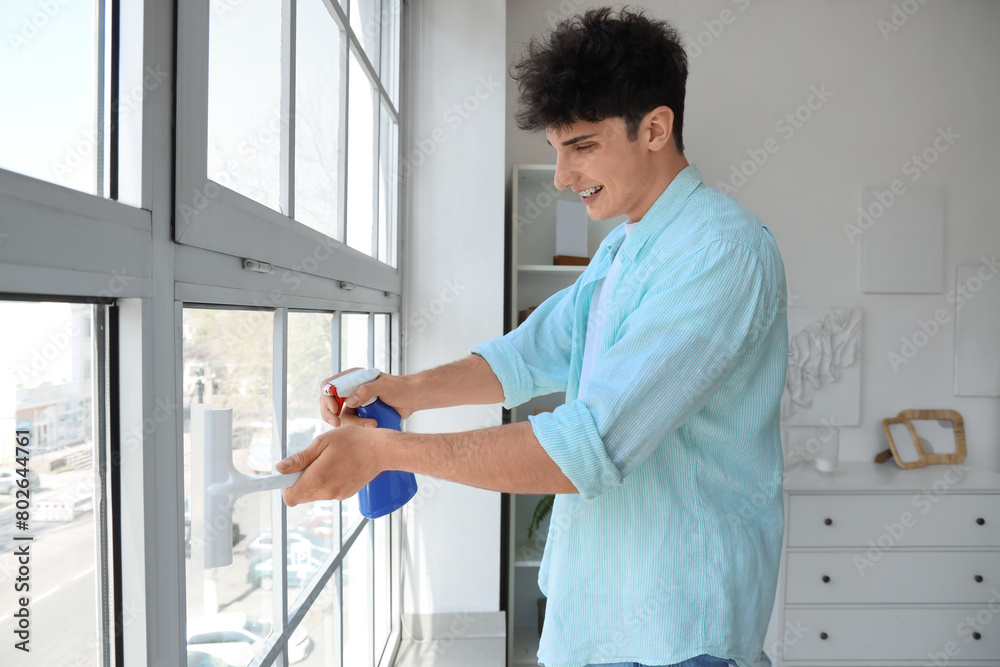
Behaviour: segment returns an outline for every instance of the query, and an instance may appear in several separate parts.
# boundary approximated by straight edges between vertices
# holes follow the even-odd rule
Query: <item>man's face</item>
[[[624,215],[631,221],[639,221],[661,192],[651,192],[653,185],[651,163],[655,154],[648,150],[641,127],[638,140],[628,140],[624,119],[610,118],[598,122],[579,121],[562,128],[550,128],[546,131],[548,142],[556,149],[556,172],[553,184],[560,189],[570,188],[580,195],[591,219],[602,220]]]

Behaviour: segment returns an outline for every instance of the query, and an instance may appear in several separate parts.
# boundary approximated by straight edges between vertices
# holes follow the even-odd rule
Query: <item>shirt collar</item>
[[[603,246],[609,249],[612,256],[619,250],[624,253],[621,258],[622,261],[633,259],[648,242],[658,236],[677,216],[688,198],[702,183],[700,172],[694,164],[690,164],[678,173],[642,218],[634,230],[626,237],[624,223],[617,228],[614,233],[608,236]]]

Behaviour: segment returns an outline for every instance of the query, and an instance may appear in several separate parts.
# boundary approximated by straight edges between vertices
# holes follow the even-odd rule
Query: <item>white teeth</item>
[[[596,187],[589,188],[580,192],[581,197],[590,197],[598,191],[604,187],[602,186],[594,186]]]

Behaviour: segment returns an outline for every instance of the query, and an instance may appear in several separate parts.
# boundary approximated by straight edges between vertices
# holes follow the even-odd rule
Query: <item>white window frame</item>
[[[185,303],[260,308],[390,313],[393,366],[403,368],[399,337],[403,266],[393,268],[259,205],[241,208],[239,194],[220,192],[213,224],[230,225],[228,240],[254,239],[245,246],[223,246],[219,233],[204,225],[173,227],[179,194],[208,186],[204,156],[191,162],[199,143],[196,108],[207,109],[207,71],[207,55],[208,3],[183,0],[138,0],[122,3],[121,34],[126,41],[142,35],[142,70],[158,66],[169,73],[166,82],[144,92],[141,128],[140,209],[0,168],[0,295],[11,298],[58,300],[73,297],[114,299],[117,310],[119,375],[107,379],[119,387],[121,544],[123,652],[117,659],[124,665],[178,665],[186,663],[183,489],[182,406],[182,311]],[[399,569],[401,518],[397,512],[391,519],[391,632],[384,654],[374,656],[378,667],[391,665],[399,646],[401,588]],[[317,580],[290,613],[274,620],[290,631],[323,583]],[[313,275],[292,269],[319,247],[330,248],[335,260],[322,262]],[[240,256],[272,261],[275,270],[267,274],[244,270]],[[357,45],[341,5],[324,0]],[[398,257],[404,222],[398,214],[399,230],[389,246]],[[376,77],[382,104],[399,114]],[[339,585],[340,569],[329,569],[321,578]],[[182,49],[176,48],[175,15],[184,40]],[[276,656],[288,632],[274,638]],[[399,146],[403,145],[405,129],[399,126]],[[285,582],[275,582],[275,590],[285,590]],[[369,524],[360,523],[358,539]],[[397,212],[405,197],[397,194]],[[288,600],[276,596],[283,610]],[[357,55],[371,68],[360,48]],[[208,241],[194,244],[201,233]]]
[[[210,2],[180,2],[178,9],[178,32],[184,48],[178,52],[175,241],[290,269],[302,266],[304,260],[318,252],[324,256],[312,274],[399,294],[401,290],[401,271],[289,217],[294,201],[295,35],[294,29],[296,0],[282,0],[282,14],[290,19],[283,22],[282,39],[287,48],[283,48],[281,110],[282,123],[280,185],[280,213],[210,179],[207,172],[208,138],[208,76]],[[342,45],[341,119],[346,116],[348,81],[347,48],[356,56],[377,91],[381,102],[398,125],[400,119],[398,111],[352,29],[344,8],[335,0],[321,0],[347,36]],[[347,148],[341,151],[338,223],[341,233],[345,230],[347,154],[350,148],[342,131],[341,140]],[[380,125],[377,121],[381,106],[376,102],[373,121],[376,140],[373,147],[374,169],[378,169]],[[388,248],[391,260],[400,256],[399,236],[390,224]],[[378,224],[373,225],[373,249],[377,249]]]

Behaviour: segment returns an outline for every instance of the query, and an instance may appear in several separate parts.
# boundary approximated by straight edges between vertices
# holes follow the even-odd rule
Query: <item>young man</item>
[[[371,429],[349,409],[338,418],[332,398],[321,401],[322,417],[339,428],[317,437],[306,450],[278,464],[282,472],[305,470],[299,481],[284,493],[288,505],[321,498],[347,498],[384,469],[406,470],[507,493],[557,493],[539,577],[548,604],[538,658],[547,667],[618,664],[752,667],[759,657],[775,591],[783,524],[779,404],[785,380],[787,345],[784,268],[770,231],[732,199],[702,184],[698,170],[683,157],[682,127],[687,61],[676,32],[668,24],[626,11],[594,10],[559,25],[547,39],[532,43],[525,59],[515,66],[523,106],[517,117],[523,129],[543,130],[556,155],[556,186],[577,191],[594,219],[626,215],[629,221],[611,232],[577,283],[547,299],[516,331],[477,346],[469,358],[409,376],[381,376],[352,395],[348,408],[377,395],[405,418],[417,410],[463,404],[519,404],[536,395],[566,391],[566,404],[528,421],[465,433],[430,435]]]

